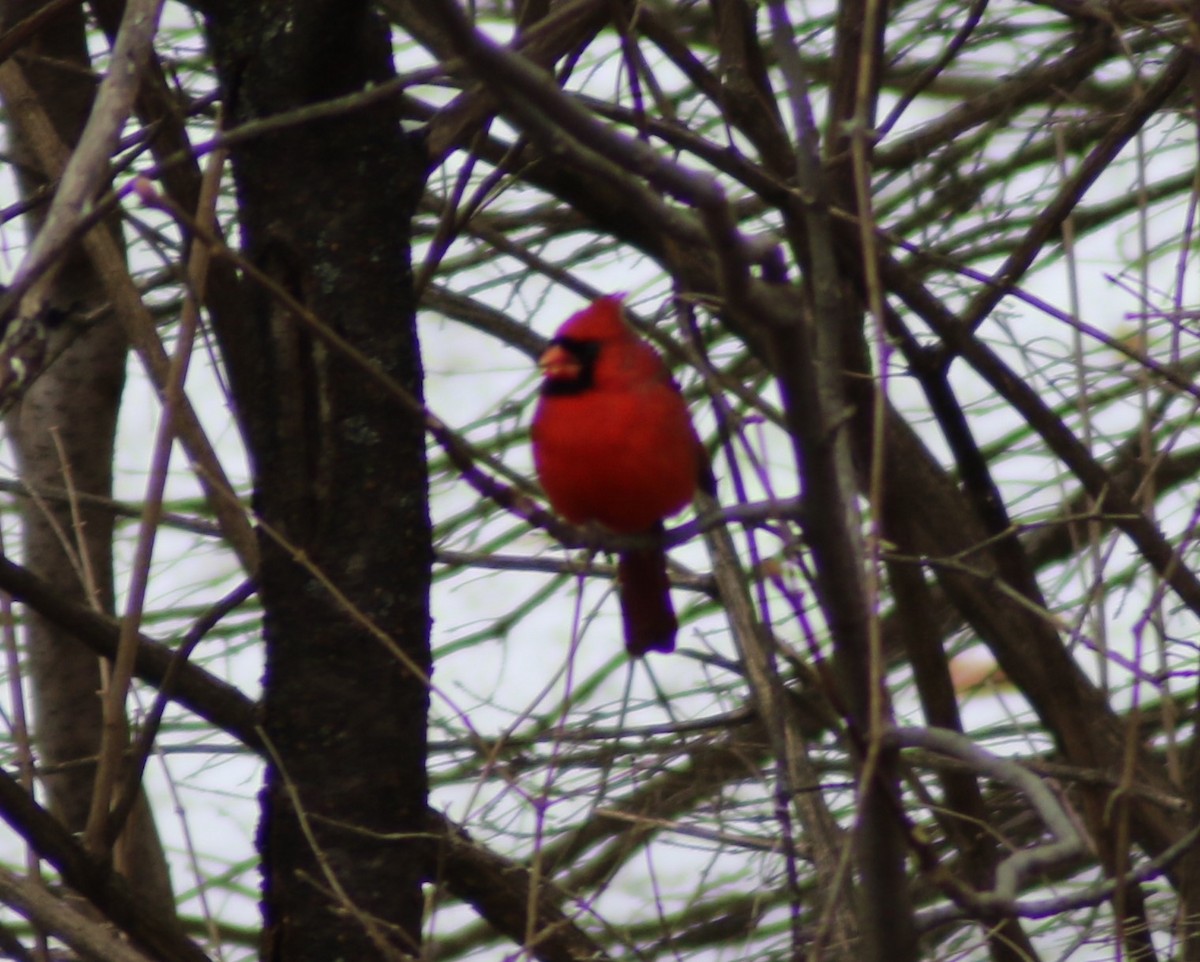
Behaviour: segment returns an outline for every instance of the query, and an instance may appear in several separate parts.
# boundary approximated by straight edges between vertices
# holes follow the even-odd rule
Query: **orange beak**
[[[553,344],[539,356],[538,365],[546,378],[553,380],[573,380],[579,377],[582,370],[582,366],[578,358],[569,350],[558,344]]]

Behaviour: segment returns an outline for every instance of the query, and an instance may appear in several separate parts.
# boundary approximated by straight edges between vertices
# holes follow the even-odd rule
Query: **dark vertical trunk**
[[[270,290],[252,286],[247,343],[221,345],[253,359],[257,369],[234,398],[251,453],[262,553],[261,588],[267,648],[263,725],[271,753],[260,838],[264,867],[265,959],[367,959],[416,950],[420,933],[424,845],[406,833],[420,834],[426,801],[425,736],[430,661],[428,595],[432,549],[427,500],[423,427],[350,360],[315,340]],[[254,263],[387,374],[419,396],[421,380],[409,262],[409,225],[424,176],[422,155],[402,130],[393,104],[381,104],[337,118],[304,124],[240,145],[232,155],[245,251]],[[364,3],[298,0],[267,5],[236,2],[213,4],[207,23],[230,126],[356,91],[393,73],[387,28]]]

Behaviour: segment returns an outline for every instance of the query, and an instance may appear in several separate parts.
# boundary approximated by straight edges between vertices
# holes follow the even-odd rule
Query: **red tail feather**
[[[666,554],[661,547],[620,553],[618,569],[619,591],[626,647],[630,657],[641,657],[651,650],[668,653],[674,650],[678,624],[670,596]]]

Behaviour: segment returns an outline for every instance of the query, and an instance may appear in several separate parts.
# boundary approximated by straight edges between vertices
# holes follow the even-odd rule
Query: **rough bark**
[[[262,551],[260,593],[265,613],[266,665],[263,726],[270,760],[260,835],[264,878],[265,958],[276,960],[397,957],[417,951],[423,905],[426,718],[430,661],[428,594],[431,560],[423,429],[349,359],[314,339],[274,292],[259,285],[249,295],[249,325],[221,350],[254,360],[254,375],[243,379],[234,401],[250,451]],[[409,223],[424,174],[422,157],[401,129],[394,104],[383,105],[261,137],[235,148],[232,157],[246,255],[279,286],[394,379],[419,395],[421,380],[409,262]],[[207,25],[221,86],[227,123],[236,125],[355,91],[392,75],[388,31],[364,3],[293,1],[274,4],[215,3],[208,10]]]
[[[30,389],[8,420],[22,479],[36,497],[23,503],[23,546],[28,566],[70,599],[85,600],[104,612],[113,611],[112,514],[99,499],[111,498],[113,451],[118,411],[124,382],[127,344],[117,318],[108,316],[77,337]],[[77,761],[94,757],[100,744],[100,661],[70,633],[31,612],[27,636],[34,705],[35,737],[42,764],[59,771],[43,778],[51,808],[70,831],[82,831],[88,817],[94,769]],[[94,86],[85,71],[90,67],[82,9],[73,6],[47,22],[17,57],[65,144],[75,144],[89,113]],[[118,849],[117,862],[144,897],[152,899],[160,911],[172,911],[174,903],[166,861],[144,798],[140,799]],[[82,250],[71,252],[53,278],[49,297],[55,307],[87,313],[105,304],[103,285]],[[23,149],[20,120],[14,115],[13,128],[21,191],[27,198],[48,185],[31,153]],[[10,0],[3,4],[4,23],[11,24],[43,7],[43,0]],[[69,488],[81,496],[74,507],[64,495]],[[36,210],[30,219],[31,233],[39,223]],[[119,239],[116,222],[109,225]]]

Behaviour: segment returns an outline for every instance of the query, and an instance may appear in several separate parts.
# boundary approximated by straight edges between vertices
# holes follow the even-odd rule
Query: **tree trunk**
[[[99,499],[111,499],[114,438],[125,373],[127,344],[118,319],[110,316],[79,336],[30,388],[8,420],[23,480],[35,497],[23,503],[24,550],[28,567],[59,589],[65,597],[83,600],[105,612],[113,612],[112,513]],[[43,778],[51,808],[71,831],[83,831],[92,795],[94,768],[77,762],[97,756],[101,729],[100,692],[102,684],[99,659],[67,633],[31,612],[27,637],[34,706],[34,731],[42,765],[60,770]],[[19,62],[62,140],[69,146],[77,141],[90,110],[93,92],[82,8],[72,6],[47,23],[18,54]],[[174,912],[174,900],[165,858],[144,798],[140,799],[116,853],[116,864],[161,911]],[[54,277],[49,299],[54,306],[87,312],[105,303],[103,286],[82,250],[75,250]],[[48,185],[31,151],[25,150],[19,116],[13,118],[20,189],[26,198]],[[43,0],[9,0],[3,4],[4,22],[10,25],[44,6]],[[69,488],[75,495],[74,510],[65,495]],[[35,209],[30,224],[41,224]],[[115,220],[109,226],[120,237]]]
[[[265,959],[370,959],[418,952],[426,844],[405,836],[421,833],[426,802],[425,735],[430,661],[428,597],[432,551],[427,501],[423,426],[350,360],[314,337],[276,293],[251,283],[248,327],[220,346],[258,365],[234,398],[251,457],[262,550],[260,593],[265,612],[266,657],[264,729],[271,753],[260,833],[264,877]],[[409,262],[410,221],[424,174],[422,157],[400,126],[394,105],[384,104],[250,140],[232,153],[246,255],[282,289],[409,391],[419,396],[421,380]],[[364,3],[299,1],[263,5],[237,1],[212,5],[207,23],[230,127],[358,90],[392,75],[388,31]]]

